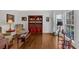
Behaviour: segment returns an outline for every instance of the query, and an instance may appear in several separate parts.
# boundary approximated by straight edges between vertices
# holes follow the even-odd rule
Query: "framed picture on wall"
[[[49,17],[46,17],[46,22],[49,22]]]
[[[14,21],[14,15],[8,14],[6,16],[6,21],[8,22],[10,19],[13,23]]]
[[[27,21],[27,17],[22,17],[22,21]]]

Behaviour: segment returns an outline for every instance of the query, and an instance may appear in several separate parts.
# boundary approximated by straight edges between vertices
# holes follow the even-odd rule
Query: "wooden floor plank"
[[[56,40],[55,36],[54,36],[51,34],[31,34],[30,38],[29,36],[29,41],[27,43],[26,41],[25,48],[30,49],[56,49],[57,48],[56,45]]]

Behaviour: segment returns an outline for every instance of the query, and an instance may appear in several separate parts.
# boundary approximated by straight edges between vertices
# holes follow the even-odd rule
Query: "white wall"
[[[14,24],[20,24],[20,23],[24,24],[24,27],[26,31],[28,31],[28,17],[27,19],[27,21],[23,22],[25,21],[21,21],[21,17],[27,17],[29,16],[27,15],[42,15],[43,17],[43,33],[52,33],[53,31],[53,12],[52,11],[40,10],[42,11],[37,10],[39,11],[34,10],[36,11],[16,11],[12,10],[14,11],[10,10],[0,10],[0,21],[1,21],[0,23],[0,26],[4,27],[3,28],[3,32],[7,30],[8,30],[9,26],[10,25],[6,24],[6,14],[10,14],[15,15],[15,21],[12,27],[14,27]],[[49,22],[46,22],[46,17],[50,17],[49,20]],[[2,22],[3,22],[5,23],[1,23]]]
[[[79,47],[79,10],[75,10],[74,14],[75,18],[74,17],[75,21],[74,19],[75,23],[75,44],[78,49]]]

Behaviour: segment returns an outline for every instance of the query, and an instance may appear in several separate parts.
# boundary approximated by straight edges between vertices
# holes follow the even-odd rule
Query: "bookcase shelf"
[[[43,17],[39,15],[30,15],[32,16],[28,16],[28,18],[29,22],[28,20],[29,26],[28,25],[29,28],[29,32],[34,33],[42,33],[42,23]]]
[[[66,13],[66,36],[73,40],[74,40],[74,11],[73,10]]]

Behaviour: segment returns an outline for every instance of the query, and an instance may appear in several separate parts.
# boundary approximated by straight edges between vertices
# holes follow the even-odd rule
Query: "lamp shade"
[[[64,24],[61,22],[57,22],[57,26],[62,26]]]
[[[8,21],[9,24],[12,24],[13,22],[10,18]]]

